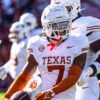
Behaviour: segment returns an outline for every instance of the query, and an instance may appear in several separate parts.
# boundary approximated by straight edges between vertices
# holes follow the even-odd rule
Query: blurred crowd
[[[100,18],[100,13],[99,15],[100,9],[100,0],[81,0],[82,2],[82,6],[83,10],[82,14],[84,15],[91,16],[95,17]]]
[[[50,2],[50,0],[0,0],[0,40],[2,40],[2,42],[0,42],[0,66],[2,66],[9,58],[9,53],[11,45],[11,44],[8,39],[9,29],[9,28],[13,22],[17,21],[22,14],[26,12],[30,12],[34,14],[36,17],[38,21],[38,27],[41,27],[40,18],[41,14],[43,10]],[[100,7],[100,1],[98,0],[82,0],[82,14],[85,15],[89,15],[100,18],[100,13],[99,15]],[[6,81],[5,84],[1,84],[0,82],[0,87],[4,87],[4,88],[9,86],[10,83],[6,85]],[[9,81],[12,82],[12,81],[13,80]]]
[[[26,12],[30,12],[34,14],[37,18],[38,22],[39,27],[41,27],[40,20],[41,13],[42,11],[45,7],[46,6],[48,5],[50,0],[0,0],[0,40],[2,40],[2,44],[0,46],[0,65],[1,65],[6,62],[9,56],[9,50],[10,44],[8,40],[9,27],[10,27],[12,23],[18,20],[19,20],[19,18],[22,14]]]

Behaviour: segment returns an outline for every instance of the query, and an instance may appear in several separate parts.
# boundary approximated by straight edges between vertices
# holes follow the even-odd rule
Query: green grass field
[[[4,94],[5,93],[1,93],[0,91],[0,100],[2,100],[2,98]]]

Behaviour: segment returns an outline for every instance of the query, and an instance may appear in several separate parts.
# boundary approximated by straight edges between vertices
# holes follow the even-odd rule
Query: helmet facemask
[[[10,32],[8,36],[8,37],[11,43],[12,42],[16,42],[20,41],[25,38],[26,38],[26,34],[24,32],[22,33],[19,31],[12,31],[14,32]]]
[[[43,27],[47,29],[46,30],[47,36],[51,38],[52,39],[56,40],[60,38],[61,37],[63,39],[68,38],[69,34],[70,26],[70,21],[63,21],[59,22],[56,22],[48,23],[46,27]]]
[[[21,41],[21,40],[26,38],[27,36],[26,35],[27,31],[26,28],[26,24],[21,22],[16,22],[14,23],[13,23],[9,31],[10,31],[9,36],[8,37],[11,42],[16,42]]]
[[[8,36],[8,37],[11,43],[12,42],[17,42],[18,40],[18,32],[10,32]]]

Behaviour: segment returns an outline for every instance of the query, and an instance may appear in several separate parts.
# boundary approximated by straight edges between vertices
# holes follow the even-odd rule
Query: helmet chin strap
[[[50,50],[53,50],[55,47],[56,46],[62,41],[62,37],[58,38],[60,39],[54,39],[56,40],[46,45],[48,46],[49,48],[50,46]]]

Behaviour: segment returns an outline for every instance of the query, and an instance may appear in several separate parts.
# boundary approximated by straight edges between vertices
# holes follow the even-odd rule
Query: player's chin
[[[30,94],[24,91],[19,91],[15,93],[11,96],[10,100],[31,100],[31,96],[29,95]]]

